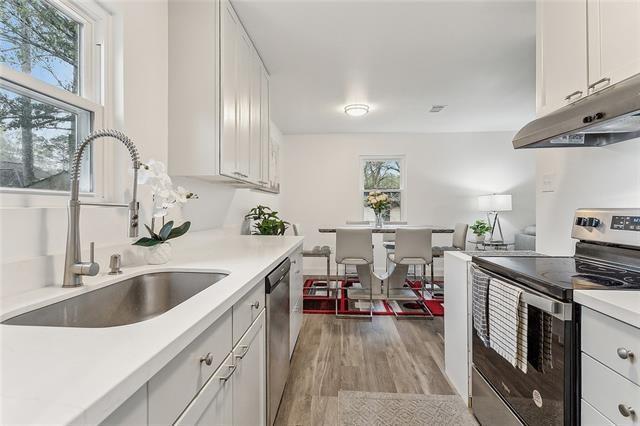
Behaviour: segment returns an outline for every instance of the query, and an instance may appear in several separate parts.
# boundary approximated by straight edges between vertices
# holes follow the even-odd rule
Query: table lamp
[[[504,239],[499,219],[499,212],[512,210],[512,196],[509,194],[491,194],[489,195],[483,195],[478,197],[478,202],[479,210],[482,211],[487,212],[488,223],[491,224],[490,214],[494,215],[490,239],[493,241],[493,238],[496,227],[498,228],[500,236],[500,241],[504,241]]]

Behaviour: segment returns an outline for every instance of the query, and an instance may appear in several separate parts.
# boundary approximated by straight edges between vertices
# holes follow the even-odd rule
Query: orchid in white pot
[[[191,224],[188,220],[174,229],[174,221],[164,222],[169,209],[175,206],[184,204],[190,199],[198,198],[197,194],[188,191],[180,186],[174,187],[171,178],[167,175],[166,167],[163,163],[155,160],[151,160],[142,165],[139,173],[138,184],[151,186],[153,196],[153,213],[150,226],[144,224],[150,236],[141,238],[132,244],[146,248],[144,253],[145,259],[149,264],[162,264],[167,262],[171,259],[172,247],[168,240],[182,236],[189,230]],[[162,226],[159,232],[155,233],[155,221],[162,218]]]

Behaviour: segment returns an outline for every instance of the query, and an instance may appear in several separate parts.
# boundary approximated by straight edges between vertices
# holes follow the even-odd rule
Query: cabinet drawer
[[[260,281],[252,290],[233,306],[233,345],[235,346],[239,340],[259,314],[265,306],[265,286],[264,281]]]
[[[181,415],[175,423],[175,425],[185,426],[189,425],[229,425],[233,424],[232,419],[232,388],[233,384],[232,377],[236,368],[233,363],[235,357],[230,353],[221,365]]]
[[[232,317],[230,309],[219,319],[199,336],[148,382],[149,402],[149,424],[172,424],[231,351],[232,347]],[[201,357],[207,357],[208,353],[211,360],[211,365],[201,361]]]
[[[616,424],[634,426],[640,425],[640,420],[638,410],[640,406],[640,387],[582,352],[582,366],[581,370],[582,384],[582,398],[594,408]],[[620,408],[625,406],[630,407],[636,410],[636,415],[623,416]]]
[[[614,424],[605,417],[583,399],[581,402],[581,426],[614,426]]]
[[[581,350],[602,363],[638,385],[640,385],[640,329],[634,327],[593,310],[582,307],[582,313]],[[624,351],[630,352],[634,355],[622,358]]]

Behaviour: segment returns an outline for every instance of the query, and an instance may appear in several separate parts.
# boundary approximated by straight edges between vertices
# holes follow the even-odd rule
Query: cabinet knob
[[[627,359],[632,358],[634,357],[634,353],[631,351],[623,347],[621,347],[617,349],[617,353],[620,358],[623,359]]]
[[[213,357],[211,353],[207,353],[207,354],[201,357],[199,361],[200,361],[201,364],[204,363],[208,366],[211,366],[213,361]]]
[[[624,417],[633,417],[635,416],[635,412],[633,408],[627,405],[621,404],[619,404],[618,407],[620,414]]]
[[[253,302],[250,306],[251,308],[258,309],[260,308],[260,302],[258,301]]]

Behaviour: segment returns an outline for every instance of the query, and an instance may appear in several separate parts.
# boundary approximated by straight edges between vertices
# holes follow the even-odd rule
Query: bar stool
[[[426,266],[432,265],[433,261],[432,250],[432,230],[425,228],[398,228],[396,231],[395,252],[389,254],[390,261],[394,264],[394,268],[389,275],[387,286],[387,296],[388,300],[403,301],[412,300],[417,302],[422,305],[429,315],[428,318],[433,318],[433,314],[426,305],[423,300],[425,289],[425,278],[424,273]],[[408,272],[409,266],[413,266],[424,272],[420,276],[420,295],[418,298],[412,288],[407,290],[404,286]],[[391,291],[395,289],[396,295],[392,296]],[[397,314],[394,309],[394,314],[399,318]]]
[[[368,286],[369,314],[367,317],[371,320],[373,316],[373,288],[371,280],[373,260],[374,261],[372,245],[372,230],[369,228],[338,228],[336,231],[336,251],[335,258],[337,275],[339,275],[339,265],[344,265],[345,270],[344,283],[346,284],[347,277],[346,270],[347,266],[355,266],[357,270],[362,289],[359,296],[363,296]],[[340,315],[338,311],[339,296],[340,288],[339,281],[337,281],[335,292],[335,311],[336,317],[363,317],[363,315]],[[351,291],[346,290],[345,294]]]
[[[446,251],[463,251],[466,247],[466,237],[468,230],[468,224],[462,223],[456,223],[452,237],[452,246],[442,246],[444,247],[437,246],[433,247],[433,258],[443,258]],[[434,284],[434,269],[432,264],[431,271],[431,289],[432,297],[436,296]],[[442,293],[437,295],[441,297]]]
[[[326,277],[327,295],[329,295],[330,279],[330,268],[331,260],[330,260],[332,252],[330,246],[315,246],[311,249],[305,249],[304,244],[302,252],[303,257],[326,258]],[[293,231],[295,236],[303,236],[301,224],[295,223],[292,225]]]

